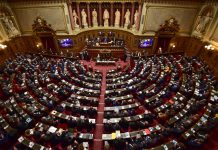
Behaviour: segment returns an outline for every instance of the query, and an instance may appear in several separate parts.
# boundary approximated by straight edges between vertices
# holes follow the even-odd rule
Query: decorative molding
[[[32,25],[32,29],[34,33],[41,33],[50,32],[55,34],[55,31],[52,29],[50,24],[47,24],[46,20],[40,17],[38,17],[34,20],[34,24]]]
[[[171,17],[173,18],[171,18],[168,20],[166,20],[164,24],[160,25],[160,27],[158,31],[159,33],[168,34],[174,34],[180,30],[180,28],[178,22],[175,18]]]
[[[199,12],[198,16],[193,26],[193,30],[192,35],[198,38],[202,39],[207,37],[207,35],[209,27],[211,27],[211,22],[212,22],[215,15],[215,11],[213,7],[214,6],[208,5],[204,5],[206,6],[203,6]]]
[[[185,34],[190,34],[190,33],[192,30],[193,23],[195,19],[191,20],[187,23],[190,23],[188,25],[184,23],[185,20],[182,18],[181,18],[182,12],[183,10],[186,14],[187,17],[187,11],[191,11],[191,14],[193,14],[192,11],[197,13],[199,8],[202,5],[186,5],[188,4],[182,5],[177,5],[167,4],[161,3],[163,4],[148,3],[144,3],[145,7],[144,9],[144,13],[141,15],[144,15],[144,24],[142,30],[142,34],[149,32],[155,32],[158,30],[158,26],[156,25],[160,24],[160,21],[157,21],[157,18],[154,18],[158,24],[152,24],[151,28],[148,23],[150,22],[152,17],[154,17],[155,16],[151,16],[152,11],[154,10],[159,11],[159,10],[163,12],[163,10],[168,11],[168,15],[166,15],[164,16],[165,13],[160,14],[160,16],[156,16],[158,17],[163,16],[166,18],[164,19],[172,17],[176,18],[181,21],[180,24],[180,31],[178,32]],[[173,11],[176,11],[178,8],[179,11],[174,14]],[[180,11],[181,15],[178,15],[178,14]],[[162,20],[162,18],[159,18],[159,20]],[[189,31],[186,31],[186,29],[189,29]],[[195,17],[197,15],[196,13]],[[191,25],[189,25],[190,24],[191,22]],[[155,30],[154,28],[155,25]],[[189,26],[191,27],[186,27]],[[178,17],[180,18],[177,18]]]
[[[53,1],[49,0],[8,0],[9,3],[23,3],[27,4],[34,3],[45,3],[43,4],[48,3],[46,4],[51,3],[61,3],[65,2],[67,3],[72,2],[70,3],[75,2],[96,2],[94,3],[103,2],[101,3],[106,2],[131,2],[148,3],[153,3],[170,4],[192,4],[196,3],[201,4],[205,3],[216,4],[216,2],[211,2],[207,0],[118,0],[120,1],[114,0],[107,0],[109,1],[101,0],[51,0]]]
[[[52,4],[44,5],[40,4],[34,5],[26,5],[20,4],[16,5],[12,5],[12,9],[13,9],[16,15],[19,14],[17,11],[28,11],[32,9],[32,10],[39,9],[48,9],[46,8],[54,10],[56,9],[60,9],[60,14],[62,15],[63,19],[63,21],[59,23],[63,23],[63,27],[62,27],[58,29],[56,29],[54,24],[52,24],[54,28],[57,32],[60,32],[69,33],[67,25],[67,17],[65,13],[65,8],[63,3],[58,3],[60,4]],[[32,29],[23,29],[25,30],[21,30],[23,34],[25,34],[29,32],[30,33],[32,33]],[[42,15],[40,11],[39,14],[34,15],[34,18],[38,16],[40,16],[44,18],[46,18],[43,14]],[[17,19],[20,24],[22,23],[20,22],[22,18],[19,18],[18,16],[16,17],[20,19]],[[47,15],[47,21],[48,19],[49,15],[48,17]],[[29,16],[31,14],[30,12]]]
[[[63,3],[67,3],[70,1],[68,0],[51,0],[53,1],[49,0],[10,0],[8,1],[9,5],[14,4],[27,5],[42,4],[50,4]]]
[[[0,2],[0,29],[2,29],[1,32],[1,37],[3,34],[3,41],[6,41],[11,39],[12,38],[16,38],[14,37],[20,36],[20,28],[17,22],[17,20],[14,14],[14,13],[11,8],[5,0],[4,2]],[[4,19],[8,20],[6,22],[8,22],[8,21],[12,23],[11,25],[6,25],[4,20]],[[8,28],[10,28],[10,30],[8,33]],[[7,15],[5,16],[5,18],[3,14]],[[11,34],[9,36],[9,33],[13,33]],[[11,23],[7,23],[9,24]]]

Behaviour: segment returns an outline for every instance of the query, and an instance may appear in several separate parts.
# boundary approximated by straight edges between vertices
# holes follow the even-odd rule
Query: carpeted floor
[[[104,109],[105,103],[104,103],[106,84],[106,77],[107,71],[112,69],[116,69],[119,63],[123,68],[130,62],[126,62],[120,61],[116,62],[115,66],[96,66],[95,62],[93,61],[81,61],[81,64],[82,62],[87,69],[89,65],[90,66],[92,67],[94,71],[98,70],[102,72],[101,92],[101,93],[99,101],[98,112],[96,119],[96,128],[94,134],[94,141],[91,147],[89,148],[92,150],[102,150],[104,145],[102,138],[102,135],[104,131],[103,118],[104,120]],[[213,133],[212,133],[207,141],[203,146],[202,149],[205,150],[218,150],[218,126]]]
[[[218,127],[215,127],[217,128],[213,130],[205,144],[204,144],[202,149],[205,150],[218,150],[218,133],[217,135],[218,131]]]
[[[104,120],[104,110],[105,102],[104,104],[105,99],[105,95],[106,85],[106,77],[107,71],[113,69],[117,69],[117,66],[120,64],[123,69],[129,62],[124,62],[119,60],[119,61],[115,63],[115,66],[102,66],[96,65],[94,61],[81,61],[81,63],[83,63],[86,68],[89,68],[90,65],[92,67],[94,71],[98,70],[102,72],[102,78],[101,89],[101,93],[99,101],[98,112],[96,119],[96,126],[94,134],[94,140],[93,144],[91,148],[93,150],[102,150],[104,145],[103,143],[102,136],[102,135],[104,131],[103,118]]]

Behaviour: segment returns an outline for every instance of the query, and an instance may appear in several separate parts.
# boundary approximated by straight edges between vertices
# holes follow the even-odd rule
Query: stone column
[[[79,26],[82,27],[81,20],[81,14],[79,6],[79,3],[76,3],[77,10],[77,14],[78,18]]]
[[[139,17],[136,29],[138,31],[140,27],[141,18],[142,8],[142,3],[139,3]]]
[[[121,27],[125,26],[124,25],[124,15],[125,11],[124,13],[125,7],[124,9],[125,3],[123,1],[122,6],[122,10],[121,23]]]
[[[113,2],[109,3],[111,4],[110,17],[111,17],[110,20],[110,25],[113,26],[113,17],[114,19],[113,15],[114,17],[113,6],[114,3]]]
[[[99,18],[99,26],[102,26],[102,6],[101,8],[102,3],[99,3],[99,16],[98,14]]]
[[[72,4],[71,3],[67,3],[68,7],[69,14],[70,20],[71,25],[72,29],[75,29],[74,24],[74,19],[72,13],[72,5],[71,7]]]
[[[90,3],[88,1],[87,5],[87,9],[88,17],[88,26],[91,27],[92,26],[91,23],[91,17],[90,12],[91,14],[90,7]]]
[[[136,3],[132,2],[131,15],[130,25],[132,28],[134,18],[135,4]]]

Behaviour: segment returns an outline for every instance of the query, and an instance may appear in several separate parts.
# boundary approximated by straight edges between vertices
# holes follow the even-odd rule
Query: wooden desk
[[[111,57],[119,59],[119,58],[123,60],[124,59],[124,55],[125,53],[124,48],[118,47],[96,47],[92,48],[87,48],[87,51],[90,57],[91,56],[92,58],[96,58],[98,55],[99,54],[103,51],[109,51],[110,49],[110,53]]]
[[[96,61],[96,65],[108,66],[111,65],[115,66],[115,61]]]

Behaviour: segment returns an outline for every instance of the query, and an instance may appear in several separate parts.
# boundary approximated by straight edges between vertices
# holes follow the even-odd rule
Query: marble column
[[[99,3],[99,26],[102,26],[102,6],[101,8],[102,4],[103,3]]]
[[[88,17],[88,26],[91,27],[92,26],[91,23],[91,14],[90,7],[90,3],[88,1],[87,5],[87,9]]]
[[[77,14],[78,18],[79,26],[82,27],[81,22],[81,11],[80,13],[79,3],[76,3],[77,10]]]
[[[130,25],[132,28],[134,18],[135,4],[133,1],[131,11],[131,16]]]
[[[136,30],[138,31],[140,27],[141,18],[142,8],[142,3],[139,3],[139,18],[137,24]]]
[[[73,4],[69,3],[66,5],[68,5],[68,9],[70,18],[70,21],[72,29],[75,29],[74,24],[74,20],[72,12],[72,6],[71,5]]]
[[[125,11],[124,13],[125,7],[124,9],[125,3],[123,1],[122,6],[122,10],[121,23],[121,27],[125,26],[124,25],[124,15]]]
[[[113,26],[113,17],[114,19],[113,15],[114,17],[113,6],[114,3],[113,2],[109,3],[111,4],[110,17],[111,17],[110,20],[110,25]]]

